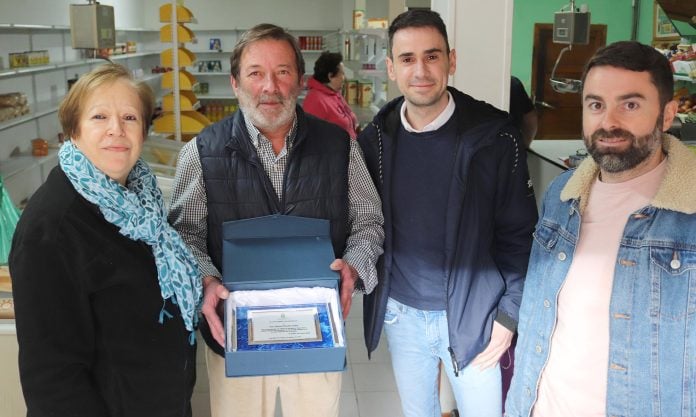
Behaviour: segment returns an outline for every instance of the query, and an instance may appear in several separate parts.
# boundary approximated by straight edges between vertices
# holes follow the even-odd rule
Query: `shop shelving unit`
[[[6,58],[9,53],[27,50],[48,50],[51,64],[31,67],[8,69],[9,62],[4,62],[5,68],[0,70],[0,93],[21,92],[27,96],[30,112],[26,115],[0,122],[0,173],[15,205],[21,205],[43,182],[53,166],[57,165],[57,133],[61,130],[56,115],[61,100],[67,90],[67,80],[85,72],[102,63],[103,59],[83,58],[78,51],[71,49],[70,27],[66,25],[33,25],[9,23],[0,23],[0,35],[4,41],[0,45],[0,56]],[[138,68],[146,69],[155,64],[159,52],[154,50],[156,46],[151,40],[157,33],[156,29],[136,28],[117,28],[117,41],[136,40],[138,52],[111,56],[110,60],[118,62],[133,69]],[[43,138],[49,141],[49,156],[35,157],[31,155],[31,139]],[[144,74],[141,79],[149,83],[157,93],[159,89],[156,82],[162,74]]]
[[[187,42],[193,42],[195,38],[192,31],[183,24],[194,22],[194,17],[190,10],[174,1],[160,6],[160,22],[168,23],[161,28],[160,35],[160,40],[171,44],[171,48],[166,49],[160,54],[162,66],[172,68],[172,77],[162,78],[162,88],[172,90],[163,99],[163,115],[154,121],[153,127],[156,132],[172,135],[171,137],[178,142],[190,139],[211,123],[206,117],[197,111],[200,105],[193,91],[195,84],[195,77],[182,68],[193,65],[196,55],[182,45]]]
[[[368,82],[372,84],[372,99],[367,107],[359,104],[349,104],[362,125],[370,122],[374,116],[387,101],[386,89],[387,75],[385,64],[387,41],[387,29],[379,29],[366,28],[356,30],[337,32],[330,35],[329,49],[343,54],[346,79],[356,80],[363,83]],[[366,69],[364,64],[375,64],[375,68]]]

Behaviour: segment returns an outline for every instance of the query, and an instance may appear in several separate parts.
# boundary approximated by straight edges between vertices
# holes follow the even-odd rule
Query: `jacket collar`
[[[461,92],[453,87],[449,86],[447,88],[453,98],[456,106],[454,116],[457,121],[457,130],[459,135],[472,128],[488,122],[496,121],[505,122],[507,119],[507,113],[498,109],[491,105]],[[404,101],[404,97],[400,96],[385,104],[375,117],[372,123],[376,126],[382,126],[383,130],[390,136],[395,136],[401,122],[400,115],[400,111]]]
[[[690,214],[696,213],[696,178],[694,174],[696,167],[696,155],[676,138],[668,134],[663,134],[662,148],[666,155],[667,167],[665,176],[651,204],[655,208],[670,210]],[[591,186],[599,172],[599,167],[592,158],[588,156],[579,166],[565,185],[560,195],[560,199],[565,202],[572,199],[579,200],[581,214],[586,207]]]

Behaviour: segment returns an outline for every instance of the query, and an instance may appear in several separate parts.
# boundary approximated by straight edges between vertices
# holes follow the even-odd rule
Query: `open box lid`
[[[224,283],[315,280],[328,278],[338,280],[338,274],[330,270],[329,265],[335,258],[330,237],[330,224],[328,220],[282,215],[272,215],[223,223],[223,251],[222,274]]]

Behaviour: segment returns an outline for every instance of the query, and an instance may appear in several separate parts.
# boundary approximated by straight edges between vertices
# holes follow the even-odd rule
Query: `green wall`
[[[519,78],[524,84],[528,93],[531,89],[531,78],[534,23],[553,23],[553,14],[570,2],[565,0],[515,0],[514,5],[512,43],[512,58],[511,73]],[[627,40],[631,38],[632,16],[632,6],[633,0],[576,0],[576,8],[583,4],[587,4],[591,13],[591,24],[607,24],[607,44],[620,40]],[[652,41],[653,0],[640,0],[640,17],[638,29],[638,41],[648,44]]]

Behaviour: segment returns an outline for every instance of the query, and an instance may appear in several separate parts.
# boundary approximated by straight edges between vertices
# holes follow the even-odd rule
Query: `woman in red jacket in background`
[[[308,113],[337,125],[344,129],[349,135],[351,139],[355,139],[357,135],[358,119],[352,111],[341,93],[342,87],[345,80],[345,76],[342,61],[342,55],[339,53],[323,52],[315,63],[313,77],[309,78],[308,83],[309,91],[303,103],[303,109]]]

